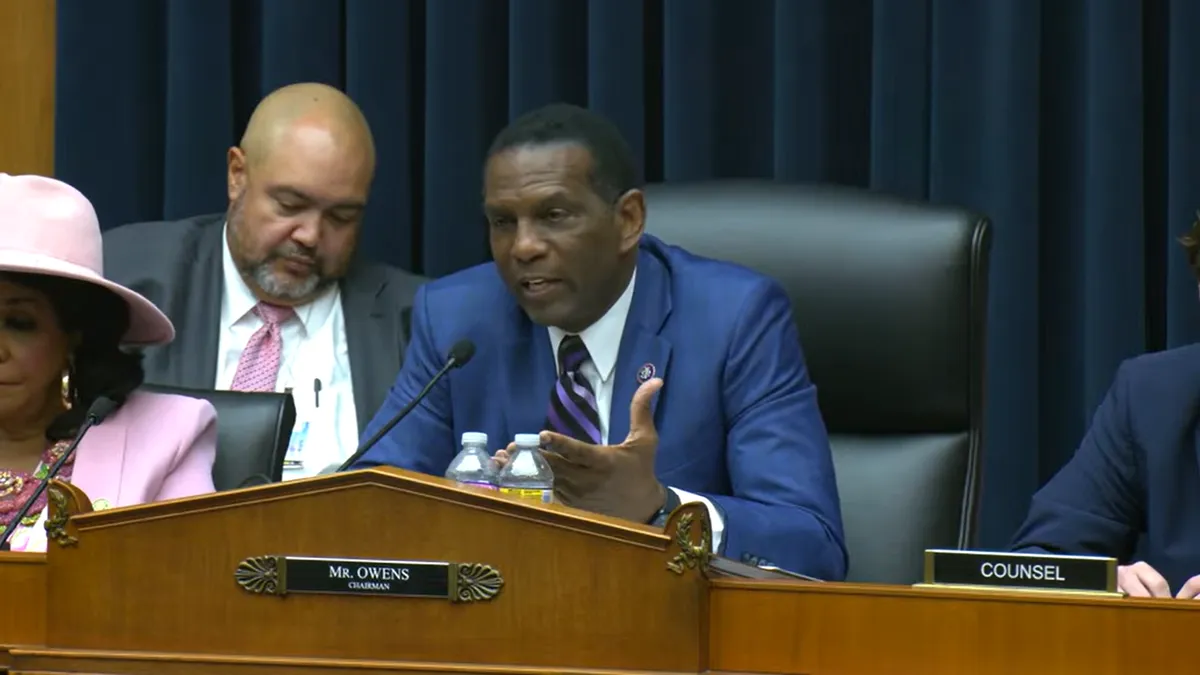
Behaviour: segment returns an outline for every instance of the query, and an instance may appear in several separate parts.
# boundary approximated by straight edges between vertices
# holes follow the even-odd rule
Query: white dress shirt
[[[580,373],[592,387],[597,404],[602,443],[608,444],[609,423],[612,404],[614,373],[622,337],[632,299],[636,277],[636,269],[626,289],[610,309],[597,321],[579,334],[591,357],[580,366]],[[719,512],[711,501],[702,496],[669,486],[684,503],[699,502],[705,504],[709,512],[713,530],[712,551],[718,551],[723,535],[724,523]],[[557,363],[558,346],[568,334],[555,326],[548,329],[553,354]],[[630,405],[626,400],[620,405]]]
[[[340,292],[335,284],[308,303],[295,307],[295,316],[281,324],[282,353],[275,392],[291,390],[297,413],[283,475],[284,480],[312,476],[329,466],[343,461],[355,451],[359,436]],[[223,269],[225,290],[221,306],[215,389],[230,390],[244,346],[264,322],[252,311],[258,301],[243,280],[231,257],[225,232],[223,236]]]

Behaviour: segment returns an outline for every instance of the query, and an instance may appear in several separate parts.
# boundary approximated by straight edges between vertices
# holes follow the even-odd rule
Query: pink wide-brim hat
[[[87,282],[108,290],[120,297],[130,308],[130,325],[122,340],[126,345],[139,346],[170,343],[176,332],[168,317],[144,296],[103,277],[102,238],[97,215],[90,201],[78,190],[58,180],[36,175],[11,175],[0,173],[0,272],[15,272],[52,276]]]

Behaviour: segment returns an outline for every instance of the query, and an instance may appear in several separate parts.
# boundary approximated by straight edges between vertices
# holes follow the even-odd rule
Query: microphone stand
[[[56,477],[67,460],[72,457],[87,431],[92,427],[98,424],[118,406],[111,398],[101,396],[96,399],[90,408],[83,423],[72,442],[50,468],[46,476],[15,516],[6,526],[4,531],[0,536],[0,551],[9,550],[9,541],[22,521],[28,516],[29,512],[40,497],[44,494],[52,480]]]

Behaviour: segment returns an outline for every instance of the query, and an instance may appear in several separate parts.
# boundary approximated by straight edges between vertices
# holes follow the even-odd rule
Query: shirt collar
[[[624,292],[602,317],[579,334],[602,380],[607,382],[614,371],[622,337],[631,304],[636,275],[636,268]],[[557,361],[558,346],[568,333],[551,325],[548,329],[551,340],[551,345]]]
[[[228,242],[228,225],[226,222],[222,234],[222,258],[225,293],[222,314],[222,325],[226,327],[232,326],[245,318],[257,304],[258,300],[243,279],[232,258]],[[294,306],[294,311],[303,328],[305,335],[310,335],[328,320],[333,311],[337,295],[336,283],[306,304]]]

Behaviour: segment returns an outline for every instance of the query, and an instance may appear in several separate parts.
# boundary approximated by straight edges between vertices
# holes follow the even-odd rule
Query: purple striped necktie
[[[551,393],[546,429],[598,446],[602,442],[597,404],[593,390],[580,371],[581,365],[591,358],[582,340],[576,335],[568,335],[560,343],[557,356],[560,374]]]

